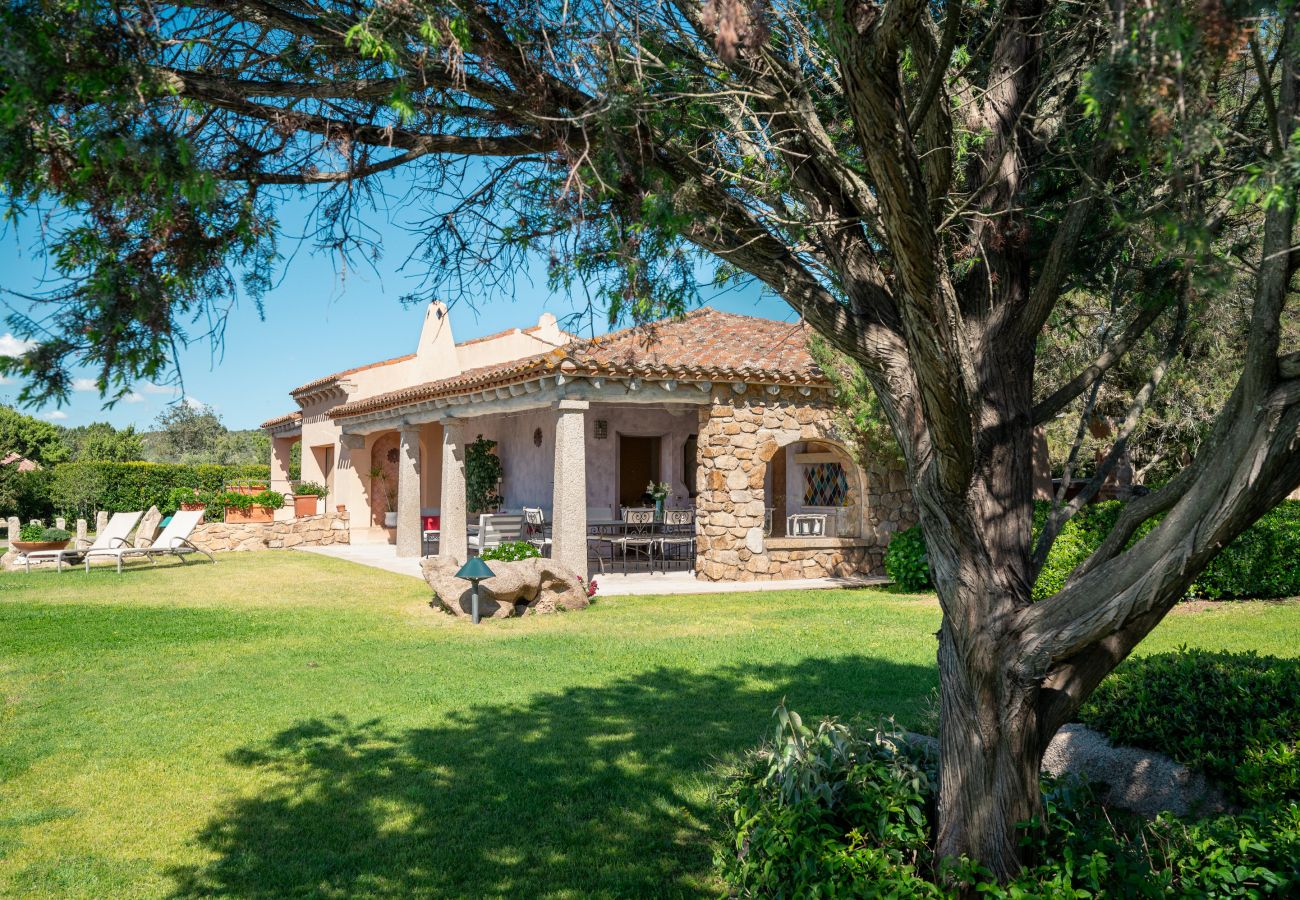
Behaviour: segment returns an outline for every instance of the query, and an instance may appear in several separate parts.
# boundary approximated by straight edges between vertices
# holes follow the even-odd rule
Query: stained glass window
[[[848,497],[847,475],[842,465],[836,462],[804,464],[804,480],[803,505],[807,507],[840,507],[846,505]]]

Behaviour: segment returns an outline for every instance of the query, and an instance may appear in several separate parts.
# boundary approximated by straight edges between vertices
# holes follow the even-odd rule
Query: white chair
[[[85,558],[86,571],[89,572],[92,558],[115,558],[118,570],[121,574],[123,558],[143,556],[156,565],[157,557],[170,555],[179,557],[183,563],[187,554],[201,553],[215,563],[215,556],[195,545],[188,539],[203,517],[204,510],[186,511],[181,510],[174,514],[164,530],[149,547],[133,547],[123,546],[86,551]]]
[[[470,535],[468,542],[468,551],[472,553],[480,553],[484,550],[497,547],[501,544],[523,540],[524,515],[481,514],[477,533]]]
[[[787,517],[787,537],[816,537],[825,536],[826,532],[827,516],[823,514],[797,514]]]
[[[536,547],[543,556],[550,556],[553,541],[550,531],[550,526],[546,523],[544,511],[540,508],[532,508],[524,507],[523,512],[525,524],[524,539],[529,543]]]
[[[58,550],[38,551],[22,554],[26,570],[29,574],[31,562],[52,559],[56,560],[56,571],[61,572],[62,563],[66,560],[74,563],[80,560],[85,553],[127,545],[127,538],[144,512],[120,512],[114,514],[101,532],[96,535],[94,542],[87,545]]]

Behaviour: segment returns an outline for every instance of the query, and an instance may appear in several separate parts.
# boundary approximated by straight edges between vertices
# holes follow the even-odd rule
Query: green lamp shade
[[[456,574],[456,577],[473,581],[490,578],[495,575],[492,571],[480,557],[474,556],[469,559],[459,570]]]

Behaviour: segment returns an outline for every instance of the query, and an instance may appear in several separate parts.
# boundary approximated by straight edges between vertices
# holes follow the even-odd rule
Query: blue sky
[[[229,428],[249,428],[294,408],[288,392],[293,387],[338,370],[414,351],[424,310],[403,307],[398,298],[415,287],[415,271],[399,271],[416,241],[402,224],[413,217],[398,209],[367,219],[383,239],[384,255],[373,265],[345,271],[330,257],[312,253],[306,244],[284,264],[281,281],[265,298],[265,319],[260,319],[252,302],[242,301],[231,315],[219,357],[206,341],[195,342],[180,355],[185,394],[193,402],[213,405]],[[543,278],[530,279],[522,272],[509,287],[486,291],[477,306],[456,305],[451,312],[456,340],[464,340],[508,328],[533,324],[544,310],[563,318],[582,304],[549,292]],[[139,384],[131,400],[106,411],[88,379],[61,410],[50,406],[26,412],[69,426],[101,421],[147,429],[163,408],[184,399],[169,387]],[[40,291],[46,267],[34,245],[37,232],[31,216],[23,224],[0,235],[0,289],[30,294]],[[793,321],[795,315],[784,303],[751,287],[711,296],[708,304],[728,311]],[[306,219],[307,203],[295,202],[280,210],[286,236],[300,234]],[[13,403],[20,386],[0,383],[0,403]],[[0,322],[0,354],[15,345],[8,328]],[[287,256],[294,243],[286,237],[280,245]],[[5,294],[0,301],[12,306],[21,302]]]

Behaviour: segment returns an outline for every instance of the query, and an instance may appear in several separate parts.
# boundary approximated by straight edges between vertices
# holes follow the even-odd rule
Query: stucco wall
[[[584,432],[587,469],[587,507],[617,507],[618,486],[618,451],[620,434],[661,438],[660,457],[661,478],[672,486],[668,506],[687,506],[691,503],[684,480],[683,445],[698,428],[697,408],[683,405],[675,411],[661,408],[593,403],[585,414]],[[553,503],[555,427],[556,412],[551,408],[504,416],[468,418],[465,435],[469,442],[481,435],[498,443],[497,451],[503,463],[502,493],[506,509],[536,506],[549,511]],[[596,438],[596,421],[605,420],[607,437]],[[542,439],[541,446],[534,445],[534,434],[540,428]]]

